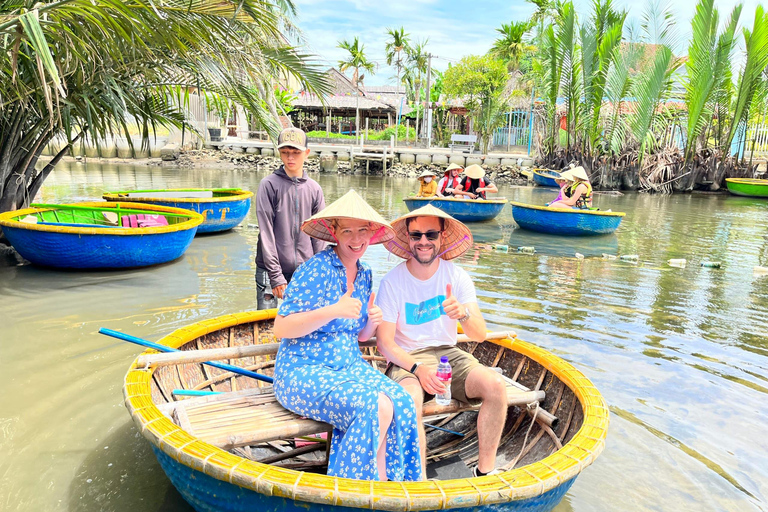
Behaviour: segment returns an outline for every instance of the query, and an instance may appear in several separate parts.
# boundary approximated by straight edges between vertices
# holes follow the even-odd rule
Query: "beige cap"
[[[431,205],[427,205],[400,217],[391,223],[395,234],[394,239],[385,243],[386,250],[403,259],[408,259],[412,257],[409,247],[409,240],[406,219],[425,216],[431,216],[444,219],[444,229],[442,235],[442,244],[439,250],[442,259],[451,260],[461,255],[473,245],[473,235],[467,226],[441,210]]]
[[[585,170],[582,166],[579,166],[574,168],[567,171],[569,174],[575,178],[580,179],[585,181],[589,181],[589,178]]]
[[[278,138],[278,144],[277,148],[290,147],[304,151],[307,149],[307,137],[304,131],[295,127],[290,127],[281,131]]]
[[[394,231],[392,226],[377,212],[353,189],[302,223],[301,228],[303,232],[312,237],[329,242],[337,242],[330,230],[330,223],[335,219],[350,219],[371,222],[374,233],[369,243],[371,245],[388,241],[394,239]]]
[[[466,176],[472,179],[478,179],[482,178],[485,174],[485,170],[480,166],[476,164],[474,164],[465,168],[464,173]]]

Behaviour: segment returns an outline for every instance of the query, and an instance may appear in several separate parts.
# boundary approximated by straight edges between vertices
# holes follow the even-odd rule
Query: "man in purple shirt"
[[[256,198],[256,203],[259,232],[256,261],[257,302],[259,310],[277,307],[277,299],[282,299],[286,287],[296,269],[303,263],[325,247],[325,243],[317,239],[311,238],[300,229],[302,222],[325,207],[323,192],[318,183],[309,178],[304,168],[304,163],[309,153],[306,134],[299,128],[286,128],[279,134],[278,149],[283,165],[260,182]]]

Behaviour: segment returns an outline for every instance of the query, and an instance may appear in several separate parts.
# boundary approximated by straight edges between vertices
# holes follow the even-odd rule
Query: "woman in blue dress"
[[[300,266],[287,288],[275,322],[274,334],[282,339],[276,362],[274,388],[277,400],[286,408],[300,415],[332,424],[334,428],[330,448],[328,475],[354,479],[412,481],[422,479],[416,412],[413,400],[400,385],[393,382],[363,359],[358,343],[372,337],[382,320],[381,310],[373,302],[371,268],[359,261],[369,244],[381,243],[393,238],[394,233],[390,225],[354,191],[351,191],[302,224],[302,230],[311,236],[335,243]]]

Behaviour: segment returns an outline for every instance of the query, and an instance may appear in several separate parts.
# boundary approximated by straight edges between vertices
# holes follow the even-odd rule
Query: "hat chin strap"
[[[322,224],[327,229],[329,233],[333,238],[336,242],[337,244],[341,244],[340,243],[335,235],[334,231],[326,224],[325,219],[319,219],[319,220]]]

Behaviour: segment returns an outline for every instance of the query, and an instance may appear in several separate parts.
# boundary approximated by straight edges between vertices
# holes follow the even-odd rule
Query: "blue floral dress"
[[[359,262],[352,296],[363,302],[362,315],[359,319],[336,319],[304,337],[282,339],[276,361],[274,387],[276,398],[284,407],[300,415],[332,424],[334,428],[330,451],[328,475],[363,480],[379,479],[376,457],[379,435],[378,402],[379,393],[384,393],[393,403],[394,415],[386,436],[386,471],[389,481],[414,481],[422,478],[416,414],[413,400],[402,387],[375,369],[363,359],[358,343],[358,335],[367,322],[367,303],[372,290],[372,272],[368,265]],[[329,247],[300,266],[287,287],[284,300],[277,313],[283,316],[308,311],[336,303],[347,290],[346,270],[333,248]]]

